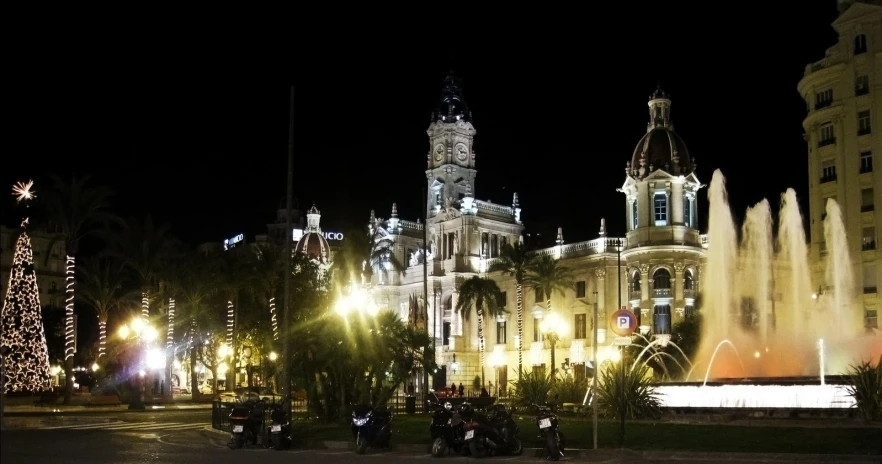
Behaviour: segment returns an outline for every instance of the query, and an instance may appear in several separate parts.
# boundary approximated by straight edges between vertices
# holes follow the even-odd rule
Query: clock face
[[[442,161],[444,152],[444,146],[443,144],[439,144],[435,146],[434,151],[435,160],[438,161]]]
[[[460,144],[456,146],[456,151],[457,159],[460,161],[466,161],[466,160],[468,156],[468,151],[464,144]]]

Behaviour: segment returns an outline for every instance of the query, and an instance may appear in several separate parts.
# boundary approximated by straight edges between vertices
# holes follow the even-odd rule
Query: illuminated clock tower
[[[451,72],[444,81],[441,97],[437,108],[432,115],[432,121],[427,131],[429,139],[428,168],[426,172],[429,192],[427,208],[429,217],[438,214],[445,205],[454,204],[464,198],[473,196],[476,173],[475,165],[474,138],[476,131],[471,122],[471,114],[463,97],[461,81]]]

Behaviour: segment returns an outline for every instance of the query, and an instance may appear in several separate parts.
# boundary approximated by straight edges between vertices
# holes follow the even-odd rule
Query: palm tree
[[[514,277],[516,285],[518,346],[518,374],[521,375],[522,370],[524,333],[523,335],[523,287],[527,277],[527,273],[532,263],[533,257],[527,250],[523,243],[519,241],[512,244],[505,244],[502,248],[498,260],[489,268],[489,272],[499,272]]]
[[[250,260],[252,288],[258,299],[269,307],[272,333],[272,338],[274,342],[279,340],[279,319],[276,308],[276,296],[283,273],[284,253],[280,247],[267,243],[262,243],[250,248],[253,253]]]
[[[545,297],[547,301],[546,306],[546,311],[551,313],[552,305],[552,295],[556,292],[561,295],[565,295],[565,291],[573,287],[574,283],[571,269],[560,264],[560,261],[555,259],[549,255],[543,255],[530,263],[526,283],[530,287],[535,289]],[[555,378],[555,356],[554,339],[551,349],[551,374],[552,382]]]
[[[61,231],[57,238],[65,240],[66,254],[66,270],[65,331],[65,375],[67,380],[65,385],[64,404],[69,404],[72,396],[73,379],[73,364],[76,345],[74,325],[75,279],[76,258],[81,240],[95,230],[95,226],[107,222],[111,217],[108,211],[111,191],[105,187],[93,186],[90,182],[90,176],[74,177],[64,180],[54,174],[51,178],[52,186],[44,192],[44,206],[47,210],[48,218]]]
[[[143,221],[135,218],[129,218],[121,224],[122,228],[120,232],[111,237],[110,254],[122,260],[126,266],[136,277],[141,290],[141,297],[142,315],[145,320],[149,318],[150,304],[150,293],[156,289],[161,270],[167,259],[172,241],[169,235],[169,226],[165,224],[156,225],[149,214]]]
[[[199,357],[197,353],[203,346],[203,338],[200,332],[207,332],[220,325],[219,313],[210,311],[210,305],[213,297],[217,295],[219,288],[213,262],[210,258],[198,252],[186,258],[186,265],[179,266],[176,276],[170,280],[171,290],[180,297],[176,299],[176,308],[184,315],[180,319],[189,328],[185,331],[183,340],[186,344],[189,351],[191,366],[191,388],[195,395],[198,391],[198,378],[196,374],[196,363]]]
[[[131,294],[126,292],[123,288],[124,280],[124,275],[121,264],[108,259],[92,259],[84,266],[79,268],[78,272],[81,277],[79,283],[79,290],[76,295],[77,299],[84,302],[95,309],[98,318],[99,330],[98,360],[106,354],[107,321],[110,313],[119,309],[129,302]]]
[[[462,283],[459,289],[459,296],[455,310],[461,313],[464,320],[468,320],[471,313],[470,309],[473,307],[478,318],[478,330],[480,361],[482,375],[481,379],[483,385],[484,379],[485,344],[484,339],[484,316],[494,317],[505,312],[498,304],[501,295],[501,291],[495,281],[474,276]]]
[[[347,286],[353,278],[360,273],[365,283],[371,283],[374,273],[379,272],[386,276],[390,271],[404,274],[405,268],[395,255],[393,247],[394,243],[391,239],[382,235],[379,226],[371,225],[366,232],[362,230],[355,233],[349,233],[341,251],[335,254],[332,273],[336,285]],[[376,223],[381,223],[383,219],[375,219]]]

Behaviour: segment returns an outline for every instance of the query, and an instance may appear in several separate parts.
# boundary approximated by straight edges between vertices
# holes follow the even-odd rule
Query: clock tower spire
[[[438,213],[445,204],[454,203],[474,192],[474,181],[476,177],[474,143],[475,129],[471,122],[472,116],[463,96],[462,81],[451,71],[444,80],[438,105],[432,116],[430,125],[427,131],[429,139],[428,168],[426,172],[429,192],[427,208],[430,217]]]

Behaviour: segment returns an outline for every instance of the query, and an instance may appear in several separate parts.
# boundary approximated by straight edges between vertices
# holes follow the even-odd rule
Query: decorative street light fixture
[[[157,339],[158,334],[155,328],[149,325],[145,319],[139,316],[132,319],[129,324],[123,324],[118,330],[118,334],[121,339],[125,340],[132,339],[136,344],[136,346],[148,346]],[[146,372],[142,368],[139,372],[139,376],[137,391],[129,405],[129,409],[145,409],[144,401],[145,389],[145,380]],[[146,352],[141,364],[146,364],[148,368],[152,369],[165,367],[165,356],[163,352],[156,349],[151,349]],[[158,351],[158,355],[162,359],[162,363],[160,367],[150,367],[160,365],[156,359],[157,353],[154,351]]]
[[[368,291],[358,285],[349,284],[347,293],[341,296],[338,300],[335,306],[335,310],[341,317],[346,317],[353,313],[366,314],[370,316],[374,316],[379,312],[379,308],[376,304]]]
[[[559,339],[566,334],[568,328],[566,324],[556,312],[552,311],[544,317],[540,325],[540,329],[545,335],[550,344],[551,364],[551,382],[554,383],[556,379],[555,372],[556,372],[555,353],[556,344]]]

